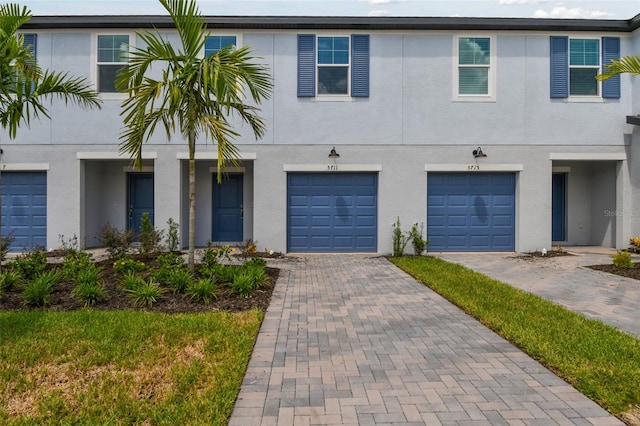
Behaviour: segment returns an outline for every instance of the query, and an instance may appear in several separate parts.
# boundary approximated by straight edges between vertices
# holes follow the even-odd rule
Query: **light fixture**
[[[474,158],[482,158],[487,157],[487,155],[483,153],[481,147],[478,147],[478,148],[472,151]]]
[[[328,156],[328,157],[332,159],[336,159],[340,157],[340,155],[336,152],[335,145],[331,150]]]

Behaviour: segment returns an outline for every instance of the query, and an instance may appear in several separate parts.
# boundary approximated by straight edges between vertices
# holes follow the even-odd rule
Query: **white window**
[[[117,93],[118,91],[115,86],[115,82],[116,76],[119,70],[126,66],[128,59],[130,37],[126,34],[102,34],[97,36],[96,43],[96,56],[97,60],[96,81],[97,91],[103,93]]]
[[[350,37],[346,36],[317,36],[317,91],[318,95],[349,95],[350,45]]]
[[[601,67],[600,54],[600,39],[572,39],[569,40],[569,96],[599,96],[599,82],[594,78],[600,71]]]
[[[454,39],[454,100],[477,100],[486,101],[495,99],[495,37],[489,36],[459,36]]]

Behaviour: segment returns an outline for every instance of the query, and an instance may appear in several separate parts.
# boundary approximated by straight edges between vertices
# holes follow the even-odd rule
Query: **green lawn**
[[[0,425],[58,424],[197,424],[210,425],[227,423],[243,378],[263,316],[259,309],[237,314],[219,312],[171,315],[134,311],[105,311],[83,310],[72,312],[31,311],[30,312],[0,312]]]
[[[640,404],[640,340],[595,320],[588,319],[532,294],[527,293],[458,265],[431,257],[402,257],[389,259],[395,264],[519,347],[573,385],[577,389],[614,414],[625,412],[632,406]]]

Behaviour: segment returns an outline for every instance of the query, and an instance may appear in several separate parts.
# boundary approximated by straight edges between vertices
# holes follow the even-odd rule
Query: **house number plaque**
[[[338,169],[338,165],[334,164],[331,164],[327,165],[327,170],[330,171],[337,171]]]
[[[467,170],[472,171],[476,171],[480,170],[480,168],[478,164],[470,164],[467,166]]]

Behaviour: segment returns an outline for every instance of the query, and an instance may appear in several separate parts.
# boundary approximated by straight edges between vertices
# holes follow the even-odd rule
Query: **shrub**
[[[139,284],[131,288],[125,290],[128,294],[134,305],[141,307],[150,307],[159,300],[161,299],[165,291],[159,284],[152,279],[147,281],[143,281]]]
[[[77,275],[83,270],[94,266],[91,254],[83,252],[72,251],[68,251],[64,258],[60,267],[63,278],[72,281],[74,281]]]
[[[625,251],[618,251],[616,254],[612,255],[613,261],[613,265],[618,268],[624,269],[633,268],[634,265],[630,253]]]
[[[63,234],[59,234],[58,237],[60,244],[58,250],[61,254],[65,255],[73,253],[78,251],[79,247],[79,243],[77,235],[75,233],[73,236],[66,239]]]
[[[420,223],[420,227],[418,230],[418,223],[414,223],[411,230],[409,233],[409,238],[412,242],[413,247],[414,251],[414,255],[418,256],[422,254],[426,250],[430,240],[426,240],[423,238],[424,230],[424,223]]]
[[[14,230],[10,231],[9,235],[4,236],[0,236],[0,268],[1,266],[1,262],[3,262],[6,258],[6,256],[12,243],[15,241],[15,237],[13,235],[13,231]]]
[[[146,269],[145,263],[134,259],[130,257],[126,256],[115,261],[113,265],[113,269],[118,272],[124,274],[128,272],[138,272],[142,271]]]
[[[243,297],[249,297],[253,292],[255,288],[254,279],[255,278],[245,272],[236,275],[234,279],[231,286],[233,292]]]
[[[84,280],[79,282],[76,286],[72,291],[72,296],[83,302],[85,307],[92,306],[104,298],[106,292],[105,287],[101,281],[94,281]]]
[[[121,283],[122,288],[126,291],[136,288],[144,284],[145,282],[144,278],[143,278],[132,271],[129,271],[124,274]]]
[[[73,281],[75,285],[100,283],[102,278],[102,269],[94,264],[89,264],[84,268],[77,272],[75,276],[72,281]]]
[[[405,248],[409,240],[408,236],[401,230],[401,226],[399,217],[397,217],[397,220],[393,226],[393,256],[403,256]]]
[[[211,267],[219,263],[223,258],[230,262],[230,255],[235,252],[235,248],[231,248],[228,244],[220,247],[212,247],[210,240],[207,244],[207,248],[203,251],[201,260],[201,264],[206,266]]]
[[[97,238],[101,246],[105,247],[112,260],[118,259],[126,255],[134,239],[134,234],[132,230],[121,231],[108,222],[100,229]]]
[[[42,273],[25,284],[23,293],[23,297],[25,304],[38,307],[46,306],[49,302],[50,296],[54,289],[60,278],[60,274],[56,271],[51,271]]]
[[[46,270],[47,260],[46,255],[42,249],[36,249],[36,250],[17,256],[15,260],[9,264],[13,269],[13,270],[17,272],[26,280],[31,280]]]
[[[18,272],[12,271],[5,271],[0,274],[0,292],[9,291],[16,287],[20,283],[22,282],[22,277]]]
[[[174,292],[183,293],[193,281],[193,276],[190,270],[182,268],[179,269],[175,269],[171,271],[165,281],[166,285],[173,289]]]
[[[163,232],[155,228],[148,212],[144,212],[141,218],[139,238],[140,238],[140,253],[146,255],[160,250],[160,245],[162,240]]]
[[[244,247],[246,253],[249,254],[255,254],[257,251],[257,247],[255,242],[251,239],[247,239],[245,242]]]
[[[167,244],[167,248],[170,252],[174,252],[180,250],[179,233],[179,224],[170,217],[167,222],[168,227],[166,240]]]
[[[192,300],[200,301],[207,305],[213,300],[217,298],[217,289],[214,280],[207,278],[193,281],[187,286],[186,293]]]

